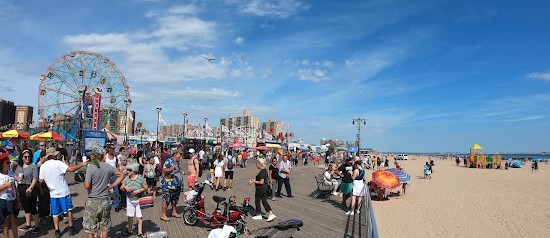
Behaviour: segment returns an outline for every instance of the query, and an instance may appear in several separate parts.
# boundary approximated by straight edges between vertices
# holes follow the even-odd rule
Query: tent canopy
[[[483,149],[481,146],[476,143],[477,144],[475,144],[469,149]]]

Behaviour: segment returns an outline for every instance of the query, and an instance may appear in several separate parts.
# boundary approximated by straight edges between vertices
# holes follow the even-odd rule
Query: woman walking
[[[127,206],[128,226],[128,230],[122,235],[129,236],[133,234],[133,217],[136,216],[138,221],[138,237],[145,238],[142,228],[143,222],[142,216],[143,217],[139,202],[139,198],[143,192],[147,191],[147,186],[145,178],[141,175],[137,173],[139,170],[139,164],[128,164],[126,168],[128,175],[124,179],[122,183],[121,188],[127,192]]]
[[[18,160],[18,166],[15,171],[15,178],[18,182],[17,190],[23,208],[25,212],[25,225],[18,229],[25,232],[30,230],[34,233],[38,232],[40,228],[40,221],[37,210],[38,182],[38,167],[32,163],[32,154],[30,150],[24,150]],[[31,226],[31,216],[34,221],[35,227]]]
[[[150,194],[152,189],[153,198],[156,198],[156,172],[155,174],[156,168],[154,158],[150,158],[148,162],[145,166],[143,174],[146,180],[147,184],[147,193]]]
[[[364,196],[364,190],[365,180],[364,182],[365,176],[365,172],[362,166],[362,162],[360,161],[355,161],[354,166],[354,168],[352,172],[352,177],[353,181],[351,203],[351,209],[345,214],[350,215],[354,215],[354,210],[357,204],[357,208],[356,213],[359,214],[360,212],[361,204],[362,200],[362,196]]]
[[[431,173],[432,173],[430,164],[427,161],[424,167],[424,179],[428,178],[429,179],[431,180]]]
[[[217,160],[214,163],[215,168],[214,169],[214,173],[216,180],[215,187],[216,191],[219,191],[221,179],[223,177],[225,168],[225,164],[223,160],[222,156],[218,156]]]
[[[276,217],[272,212],[272,210],[268,203],[267,198],[267,187],[268,173],[265,165],[266,159],[261,158],[256,161],[256,165],[260,172],[256,175],[255,179],[249,180],[248,184],[255,184],[255,199],[256,215],[251,219],[258,220],[262,219],[260,201],[263,205],[265,210],[268,215],[267,222],[273,221]]]
[[[273,193],[268,195],[271,196],[272,201],[276,201],[276,192],[278,187],[278,183],[280,178],[278,174],[279,174],[279,169],[277,164],[277,160],[278,159],[274,158],[270,160],[272,162],[269,166],[269,179],[272,190],[271,189],[272,192]]]
[[[9,237],[9,230],[11,227],[12,233],[12,238],[18,238],[17,224],[16,217],[21,207],[17,193],[15,189],[15,182],[13,177],[7,176],[10,168],[10,162],[8,158],[9,154],[7,153],[2,153],[0,156],[0,223],[2,224],[2,228],[3,234],[5,238]]]

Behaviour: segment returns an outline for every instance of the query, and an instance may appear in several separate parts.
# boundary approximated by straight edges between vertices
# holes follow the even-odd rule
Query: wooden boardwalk
[[[256,221],[247,216],[249,230],[252,230],[290,219],[299,219],[304,221],[304,227],[293,235],[297,238],[304,237],[366,237],[365,212],[352,216],[347,216],[341,206],[341,197],[333,196],[327,199],[316,199],[308,196],[317,189],[314,176],[323,172],[324,168],[322,164],[318,166],[299,166],[294,168],[291,178],[291,184],[294,198],[283,197],[276,201],[269,201],[274,213],[277,217],[271,224],[263,220]],[[209,229],[203,226],[189,226],[184,224],[183,219],[173,218],[168,223],[159,219],[161,210],[161,196],[156,198],[154,207],[143,209],[144,217],[144,232],[151,231],[166,231],[169,237],[208,237]],[[250,163],[246,169],[236,168],[235,175],[234,188],[230,191],[214,191],[207,188],[204,193],[206,198],[207,212],[211,212],[216,203],[210,198],[214,195],[229,197],[235,195],[239,204],[244,197],[250,197],[252,205],[254,205],[254,186],[246,184],[248,180],[254,178],[258,171],[254,163]],[[74,183],[73,174],[67,174],[67,179],[69,183],[73,199],[75,226],[79,232],[75,237],[85,237],[85,233],[82,229],[83,208],[87,195],[82,183]],[[113,208],[111,212],[112,220],[112,227],[109,233],[109,237],[122,237],[122,233],[126,230],[127,223],[126,210],[116,213]],[[52,221],[48,220],[42,227],[41,231],[37,234],[19,232],[20,237],[53,237],[54,231]],[[66,220],[59,223],[62,231],[62,237],[69,237]],[[183,213],[183,193],[178,206],[178,213]],[[18,221],[20,225],[24,223],[23,212],[20,212]],[[134,234],[137,234],[137,226],[134,218]],[[205,180],[205,175],[201,178]],[[283,195],[285,190],[283,185]]]

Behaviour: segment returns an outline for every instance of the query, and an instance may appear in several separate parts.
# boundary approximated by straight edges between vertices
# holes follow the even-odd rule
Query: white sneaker
[[[274,214],[272,214],[268,216],[267,222],[269,222],[273,221],[276,217]]]
[[[255,220],[259,220],[263,219],[262,215],[255,215],[257,216],[253,216],[252,219]]]
[[[360,210],[358,210],[357,209],[356,214],[360,214]]]
[[[346,212],[346,215],[351,215],[349,216],[353,215],[354,215],[354,214],[353,210],[349,210],[351,211]]]
[[[335,192],[330,193],[335,196],[339,195],[339,193]]]

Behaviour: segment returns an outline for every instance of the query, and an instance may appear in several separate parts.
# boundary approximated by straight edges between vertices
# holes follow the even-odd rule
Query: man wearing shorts
[[[187,181],[188,185],[188,189],[189,191],[193,190],[194,185],[197,181],[197,177],[199,173],[199,162],[195,153],[195,151],[192,147],[188,151],[190,155],[190,159],[188,163],[188,177]]]
[[[347,200],[350,196],[351,197],[353,185],[353,179],[351,175],[351,174],[353,170],[353,160],[352,158],[348,158],[344,164],[343,164],[339,167],[337,172],[340,177],[342,177],[342,183],[340,189],[343,195],[342,199],[342,203],[343,207],[347,210]]]
[[[72,212],[73,206],[71,197],[69,187],[65,179],[65,173],[70,172],[74,172],[81,168],[86,166],[86,162],[73,166],[69,166],[60,160],[60,152],[50,146],[46,151],[48,157],[50,156],[55,157],[43,163],[40,168],[39,177],[40,184],[45,182],[50,192],[51,213],[53,218],[55,233],[55,237],[57,238],[61,237],[61,233],[59,229],[59,216],[62,212],[67,214],[67,218],[70,228],[70,235],[76,235],[77,233],[73,225]]]
[[[124,178],[124,174],[110,165],[104,162],[106,150],[101,147],[95,147],[92,149],[91,156],[92,160],[86,170],[86,174],[84,183],[84,187],[88,190],[88,198],[85,204],[85,209],[83,219],[83,226],[88,238],[93,238],[97,231],[99,230],[102,238],[108,238],[108,231],[111,226],[110,209],[110,198],[109,191],[119,185]],[[109,182],[113,176],[117,179],[109,186]]]
[[[172,154],[172,157],[166,160],[163,166],[163,176],[161,180],[162,194],[162,213],[160,219],[164,221],[171,221],[167,216],[167,210],[169,205],[171,204],[172,210],[172,217],[181,218],[181,215],[177,214],[176,207],[179,200],[179,196],[182,190],[183,185],[182,182],[182,173],[180,169],[181,154],[178,150]]]
[[[224,190],[229,189],[227,190],[231,191],[233,183],[234,173],[234,167],[236,164],[236,159],[229,154],[224,159],[225,171],[224,186]],[[233,164],[233,166],[230,170],[227,165],[230,159],[231,160]],[[229,178],[229,187],[227,187],[227,181]]]

